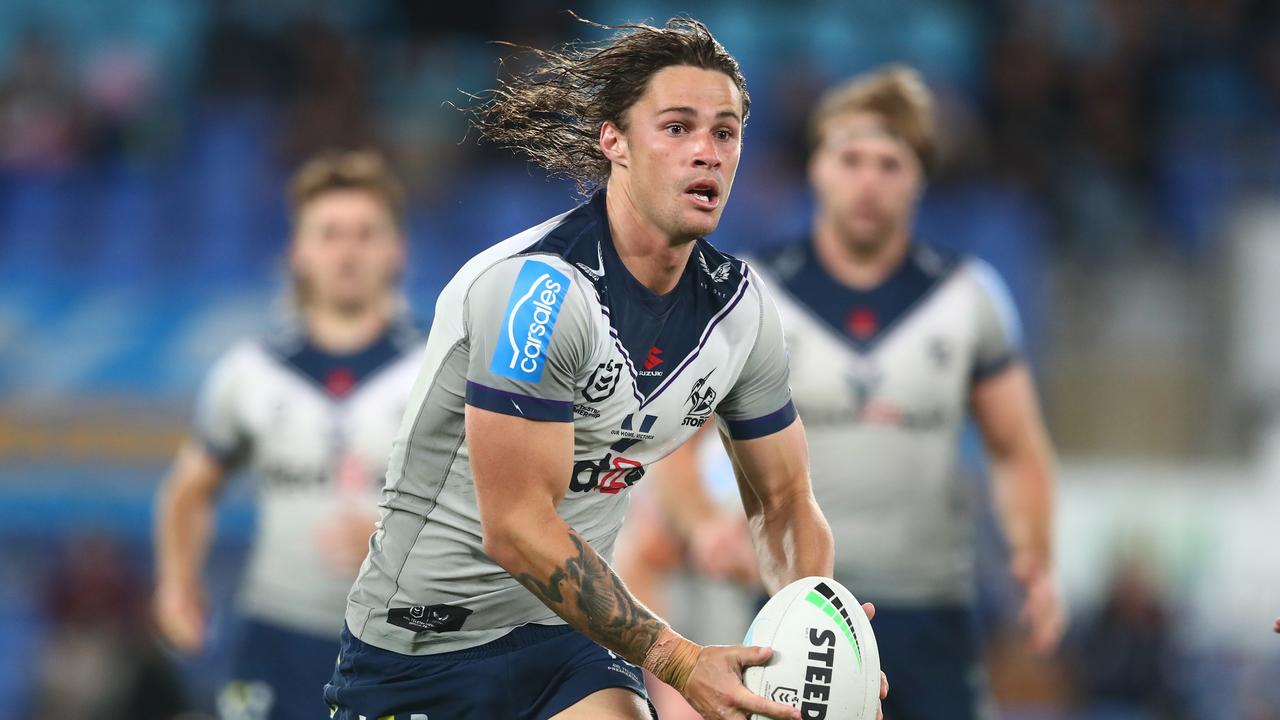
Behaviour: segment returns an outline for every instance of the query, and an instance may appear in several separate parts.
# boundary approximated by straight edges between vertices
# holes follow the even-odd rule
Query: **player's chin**
[[[704,237],[714,232],[719,223],[721,211],[718,207],[715,211],[694,210],[683,213],[680,234],[687,237]]]

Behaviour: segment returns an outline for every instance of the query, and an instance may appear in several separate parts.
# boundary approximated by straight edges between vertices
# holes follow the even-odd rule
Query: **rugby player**
[[[293,229],[288,251],[296,313],[270,337],[245,340],[233,346],[213,366],[200,393],[192,438],[184,443],[159,494],[155,532],[157,560],[156,616],[160,630],[180,650],[194,654],[206,645],[206,595],[201,573],[210,543],[215,504],[223,482],[239,468],[250,467],[256,476],[257,525],[237,602],[242,619],[233,651],[232,679],[218,695],[220,715],[241,720],[315,718],[325,710],[317,694],[332,671],[347,592],[367,549],[387,457],[420,359],[421,336],[409,323],[398,287],[407,247],[401,226],[402,190],[381,159],[372,153],[350,152],[320,156],[299,169],[290,186]]]
[[[878,607],[876,630],[883,667],[896,688],[883,707],[890,720],[979,718],[985,701],[971,616],[972,564],[971,519],[955,469],[960,431],[970,410],[986,443],[999,515],[1010,546],[1013,573],[1026,593],[1022,615],[1034,650],[1050,653],[1061,638],[1064,617],[1052,573],[1053,458],[1030,374],[1022,356],[1020,323],[1006,288],[989,264],[932,248],[914,239],[912,220],[935,154],[931,95],[916,72],[898,65],[862,75],[826,93],[812,115],[808,175],[816,200],[812,230],[804,240],[768,254],[759,268],[775,293],[791,353],[793,398],[807,429],[815,494],[836,539],[835,578]]]
[[[598,189],[586,203],[494,245],[468,261],[440,294],[426,354],[390,463],[377,530],[349,599],[339,662],[323,694],[335,718],[575,718],[633,720],[650,716],[640,668],[678,689],[705,718],[800,717],[798,709],[753,695],[741,683],[743,668],[769,660],[767,648],[699,646],[681,636],[635,599],[608,564],[632,487],[653,463],[679,446],[710,419],[728,433],[765,581],[774,591],[793,579],[832,572],[832,537],[809,488],[804,434],[790,399],[786,355],[777,312],[753,270],[707,243],[731,192],[750,101],[737,63],[699,21],[676,18],[662,27],[626,24],[607,42],[537,52],[538,66],[503,83],[474,116],[483,138],[523,152],[543,167]],[[502,188],[476,188],[499,203]]]

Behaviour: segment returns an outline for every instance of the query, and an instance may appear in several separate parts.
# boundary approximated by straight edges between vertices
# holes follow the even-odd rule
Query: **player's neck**
[[[304,309],[302,314],[308,337],[317,348],[331,354],[350,354],[368,347],[384,333],[391,321],[395,301],[389,297],[379,299],[354,312],[344,312],[335,308],[313,306]]]
[[[695,243],[690,241],[676,243],[644,218],[626,190],[611,183],[606,194],[606,208],[609,227],[614,246],[625,267],[636,280],[656,294],[663,295],[674,289],[683,273]]]
[[[882,284],[902,263],[909,249],[910,243],[909,229],[905,227],[873,252],[862,253],[853,251],[843,242],[835,228],[831,224],[820,222],[815,223],[813,241],[817,258],[825,270],[842,285],[859,290],[869,290]]]

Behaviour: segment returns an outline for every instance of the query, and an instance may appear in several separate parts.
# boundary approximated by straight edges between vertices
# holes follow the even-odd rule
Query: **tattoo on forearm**
[[[528,573],[522,573],[515,578],[543,602],[574,624],[584,629],[589,636],[630,660],[641,659],[656,640],[664,624],[635,599],[600,555],[596,552],[575,531],[570,531],[569,536],[577,551],[555,569],[545,581]]]

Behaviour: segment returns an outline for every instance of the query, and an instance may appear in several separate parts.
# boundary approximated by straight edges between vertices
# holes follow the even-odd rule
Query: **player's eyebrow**
[[[672,106],[661,110],[657,113],[660,115],[671,112],[688,115],[698,116],[698,110],[688,106]],[[730,110],[721,110],[714,116],[717,118],[729,117],[741,122],[740,116],[736,111]]]

